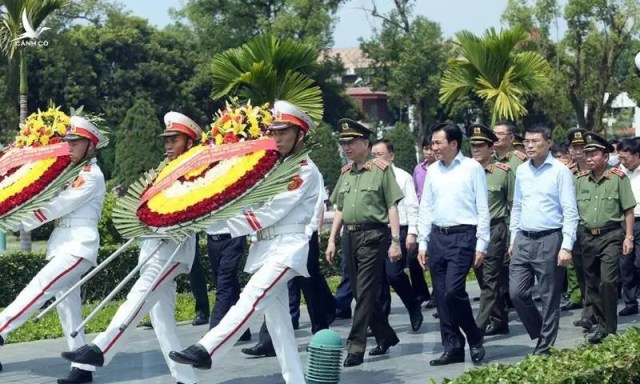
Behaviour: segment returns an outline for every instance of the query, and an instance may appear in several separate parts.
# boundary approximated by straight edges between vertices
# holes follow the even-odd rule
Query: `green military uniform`
[[[494,154],[494,159],[498,162],[508,165],[514,173],[518,166],[524,163],[527,159],[526,155],[522,152],[515,150],[510,151],[507,155],[501,157]]]
[[[366,345],[366,329],[370,326],[379,345],[391,346],[398,342],[398,338],[388,322],[377,299],[390,242],[388,210],[404,197],[396,181],[395,176],[389,164],[379,159],[370,159],[360,169],[353,162],[343,167],[331,200],[342,213],[343,224],[349,237],[351,255],[343,255],[346,259],[347,270],[351,278],[351,284],[356,303],[351,330],[347,340],[347,350],[350,355],[363,356]],[[341,129],[340,140],[342,145],[358,139],[367,139],[371,133],[367,128],[349,119],[343,119],[338,122]]]
[[[621,225],[624,220],[624,212],[635,207],[636,203],[629,180],[621,170],[607,166],[602,176],[598,178],[591,170],[578,173],[576,183],[577,204],[580,218],[580,223],[577,234],[582,248],[582,260],[586,283],[586,293],[592,303],[594,315],[598,324],[598,331],[603,335],[615,333],[617,326],[617,290],[620,258],[624,233]],[[587,133],[585,151],[601,150],[606,153],[613,150],[612,146],[603,138],[593,133]]]
[[[485,167],[486,180],[488,191],[488,203],[491,220],[490,231],[490,240],[485,259],[481,268],[474,269],[481,287],[480,305],[476,318],[476,325],[484,331],[491,322],[495,329],[503,329],[507,328],[508,318],[507,305],[505,301],[505,295],[508,290],[508,260],[506,256],[508,233],[507,221],[513,201],[515,174],[514,170],[508,165],[494,160]],[[472,145],[481,144],[488,144],[493,145],[498,139],[494,133],[480,124],[471,125],[470,141]],[[511,158],[519,159],[512,151]]]
[[[587,319],[591,321],[593,314],[591,302],[586,296],[585,280],[583,270],[580,242],[576,241],[572,250],[572,264],[567,265],[566,269],[567,289],[567,293],[569,297],[569,302],[564,309],[583,308],[581,315],[581,319]],[[567,132],[567,139],[569,144],[573,146],[583,146],[585,143],[585,138],[586,130],[578,128],[574,128]],[[580,172],[584,171],[576,161],[568,165],[574,176],[574,186],[576,183],[576,177]],[[575,325],[582,325],[582,321],[578,321]]]

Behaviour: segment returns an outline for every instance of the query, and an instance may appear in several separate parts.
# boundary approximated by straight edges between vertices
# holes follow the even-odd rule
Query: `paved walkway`
[[[430,367],[428,361],[441,353],[440,338],[437,321],[431,315],[433,310],[424,310],[425,321],[419,333],[411,333],[408,323],[408,315],[395,295],[390,319],[401,341],[399,345],[391,349],[389,355],[376,358],[367,358],[362,366],[342,370],[341,384],[423,384],[432,378],[439,382],[445,377],[455,377],[473,367],[472,363],[458,364],[437,368]],[[93,379],[96,384],[118,383],[122,384],[145,383],[169,384],[175,382],[170,375],[157,345],[154,332],[149,330],[135,329],[128,340],[120,344],[121,351],[107,367],[99,368]],[[61,339],[7,345],[0,348],[0,359],[4,366],[4,372],[0,372],[0,383],[6,384],[13,383],[28,384],[55,383],[55,379],[66,375],[68,368],[66,362],[59,357],[60,352],[66,349],[66,342]],[[223,360],[223,365],[207,371],[196,371],[202,383],[244,384],[248,383],[271,384],[283,383],[276,358],[249,359],[240,352],[241,347],[253,345],[256,334],[254,340],[235,347]],[[485,362],[516,362],[532,350],[534,344],[527,336],[515,313],[511,312],[510,335],[489,337],[484,341],[487,353]],[[560,333],[556,346],[560,348],[573,347],[585,341],[582,332],[570,324],[579,316],[579,311],[562,312]],[[194,327],[189,324],[179,326],[180,333],[185,346],[195,342],[206,330],[206,326]],[[307,360],[305,349],[311,335],[307,314],[301,320],[301,329],[296,332],[303,361]],[[333,327],[343,338],[347,336],[350,323],[346,320],[338,320]],[[621,330],[630,324],[637,324],[639,316],[620,318]],[[479,294],[475,283],[469,283],[470,296]],[[257,333],[260,324],[255,320],[250,326]],[[478,303],[473,302],[476,311]],[[88,341],[94,337],[89,334]]]

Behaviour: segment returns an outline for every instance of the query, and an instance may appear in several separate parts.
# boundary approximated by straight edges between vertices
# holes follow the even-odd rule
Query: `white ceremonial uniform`
[[[407,172],[399,168],[392,164],[391,166],[394,172],[396,180],[404,196],[404,197],[398,204],[399,222],[401,226],[408,226],[407,234],[412,234],[417,235],[417,228],[419,204],[414,184],[413,177]]]
[[[270,202],[245,210],[244,214],[215,224],[207,231],[212,233],[218,230],[220,226],[226,226],[233,237],[245,235],[258,231],[258,241],[251,244],[245,270],[253,275],[243,290],[237,303],[232,307],[219,324],[208,332],[198,343],[208,351],[214,364],[231,348],[247,328],[251,319],[264,313],[267,325],[285,382],[289,384],[305,384],[303,369],[294,335],[289,311],[287,282],[295,276],[308,276],[307,268],[308,244],[310,238],[305,232],[313,217],[318,199],[321,176],[314,163],[309,159],[302,161],[299,179],[291,182],[289,190],[276,195]]]
[[[57,219],[56,226],[49,239],[46,257],[49,262],[31,281],[18,296],[0,315],[0,334],[4,339],[11,332],[28,320],[31,315],[53,296],[59,296],[80,280],[83,274],[96,265],[99,242],[99,235],[97,227],[102,208],[105,191],[104,175],[93,158],[85,165],[73,183],[42,208],[33,212],[33,216],[22,223],[25,230],[30,231],[50,221]],[[80,332],[74,339],[69,334],[82,322],[80,289],[77,289],[56,307],[69,348],[74,349],[84,345],[84,333]],[[70,366],[90,371],[96,370],[93,366],[74,363]]]

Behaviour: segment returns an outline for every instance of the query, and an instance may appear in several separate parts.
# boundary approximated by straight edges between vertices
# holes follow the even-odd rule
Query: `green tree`
[[[440,91],[440,102],[449,103],[472,92],[489,104],[491,109],[491,126],[498,119],[516,120],[528,113],[523,102],[541,91],[547,84],[547,78],[550,68],[544,57],[537,52],[518,49],[518,45],[527,39],[528,35],[523,29],[516,28],[499,32],[490,27],[480,38],[467,31],[461,31],[456,34],[457,43],[460,45],[462,58],[451,58],[442,80]]]
[[[388,91],[390,104],[404,111],[410,110],[413,117],[413,124],[412,128],[415,139],[419,141],[425,133],[429,121],[433,119],[439,106],[438,91],[443,70],[446,64],[446,56],[447,48],[439,25],[421,16],[411,18],[412,0],[398,0],[395,8],[387,15],[380,15],[375,8],[371,11],[372,15],[382,19],[382,28],[369,40],[361,40],[360,47],[371,61],[369,78],[373,88]]]
[[[124,119],[117,132],[116,138],[117,142],[115,152],[116,167],[115,172],[118,183],[128,186],[139,178],[144,172],[157,166],[163,158],[163,149],[162,142],[158,136],[162,131],[162,125],[152,104],[144,98],[138,98],[134,105],[128,110]]]
[[[407,124],[399,123],[386,134],[385,138],[393,142],[394,144],[394,152],[395,156],[394,161],[394,165],[410,173],[412,173],[417,163],[416,150],[416,146],[411,132]]]
[[[318,52],[314,47],[288,39],[280,40],[270,35],[265,35],[254,38],[247,43],[238,48],[229,49],[214,56],[212,65],[214,98],[221,98],[228,95],[236,95],[245,100],[250,100],[255,104],[270,102],[280,99],[289,101],[302,109],[317,121],[321,121],[323,115],[322,96],[320,89],[313,79],[301,71],[313,67],[318,57]]]
[[[310,156],[311,160],[316,164],[323,177],[326,186],[333,190],[337,182],[342,165],[342,161],[340,157],[339,145],[332,128],[326,124],[321,124],[311,133],[313,140],[320,144],[319,148],[313,150]]]

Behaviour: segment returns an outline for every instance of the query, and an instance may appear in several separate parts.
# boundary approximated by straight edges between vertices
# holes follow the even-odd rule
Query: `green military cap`
[[[524,146],[524,138],[522,135],[518,134],[514,134],[514,139],[512,143],[513,146]]]
[[[579,128],[572,128],[574,129],[570,129],[567,133],[567,139],[570,145],[584,145],[585,143],[585,136],[587,132],[586,130]]]
[[[586,151],[590,151],[601,150],[606,153],[610,153],[614,151],[614,147],[603,137],[592,132],[588,132],[585,134],[586,138],[585,139],[586,143],[584,149]]]
[[[493,143],[499,140],[498,139],[497,136],[489,129],[485,126],[479,123],[475,123],[470,126],[469,131],[469,139],[471,143]]]
[[[338,126],[340,130],[339,141],[343,143],[349,142],[359,138],[367,139],[368,141],[369,137],[373,132],[363,125],[351,119],[343,118],[338,121]]]

